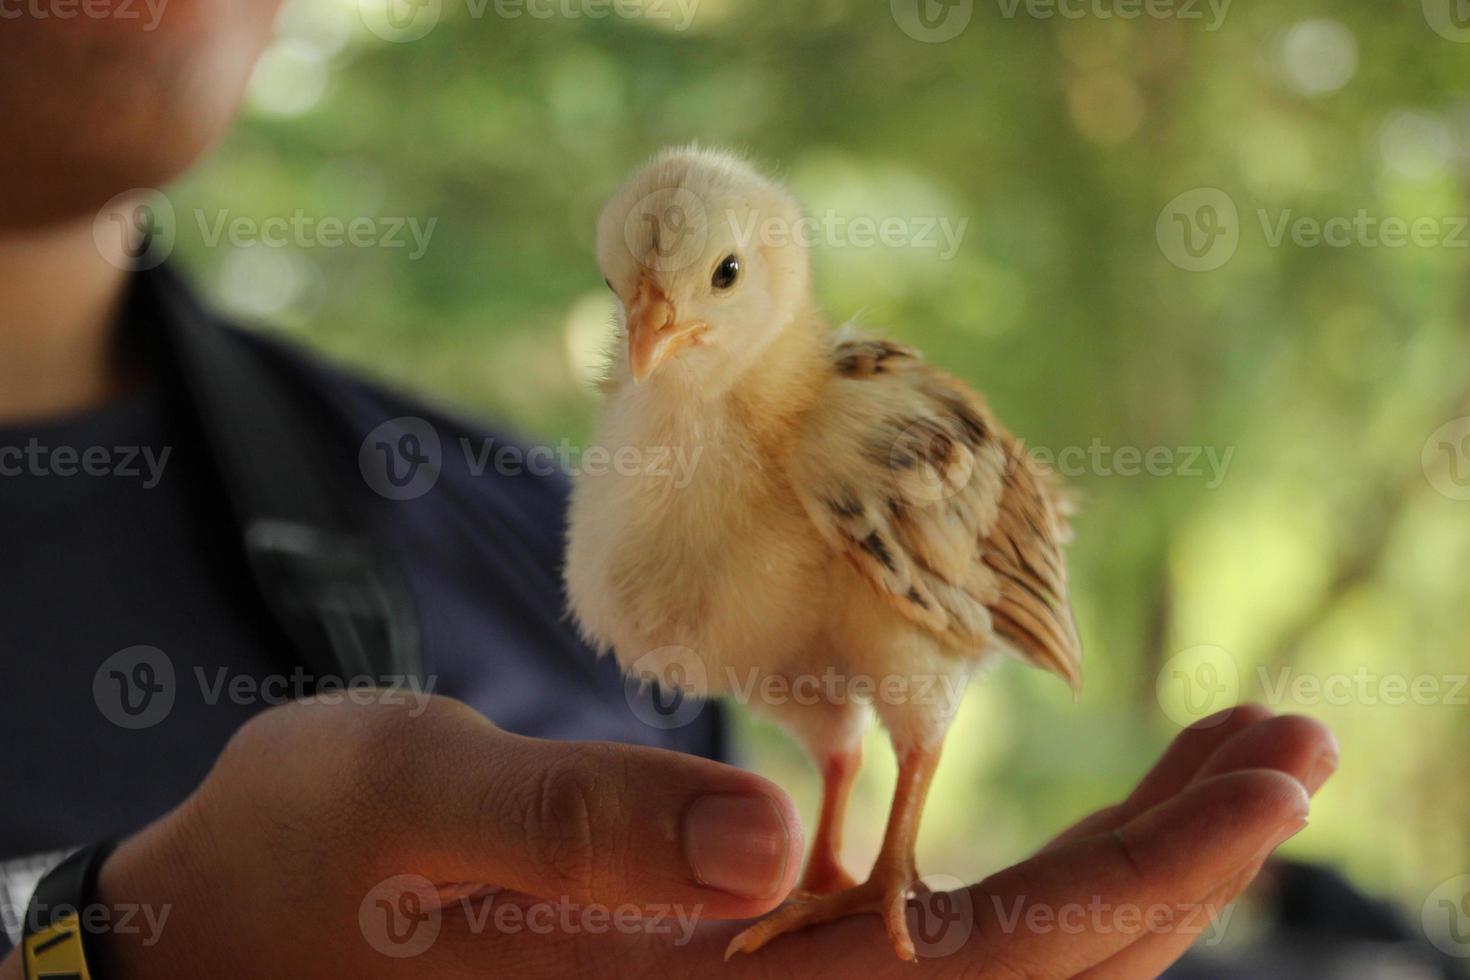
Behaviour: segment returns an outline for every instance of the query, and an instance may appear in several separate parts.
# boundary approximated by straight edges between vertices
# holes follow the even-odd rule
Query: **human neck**
[[[23,232],[0,231],[0,425],[71,415],[106,403],[126,389],[129,377],[116,328],[128,278],[119,256],[104,256],[93,236],[91,220]]]

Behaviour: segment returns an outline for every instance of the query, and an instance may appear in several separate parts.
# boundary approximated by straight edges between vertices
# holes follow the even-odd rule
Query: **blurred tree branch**
[[[1367,509],[1358,525],[1360,532],[1353,540],[1358,544],[1341,555],[1337,568],[1315,602],[1309,605],[1281,631],[1264,660],[1264,666],[1269,671],[1280,669],[1288,664],[1300,646],[1327,621],[1343,598],[1359,585],[1369,580],[1379,566],[1391,542],[1394,529],[1417,495],[1428,489],[1424,473],[1418,467],[1401,471],[1395,480],[1387,482],[1372,496],[1377,505]],[[1470,379],[1459,393],[1447,401],[1441,417],[1446,419],[1470,415]]]

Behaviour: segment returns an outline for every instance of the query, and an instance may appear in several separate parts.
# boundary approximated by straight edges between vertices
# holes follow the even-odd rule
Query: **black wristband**
[[[114,842],[109,841],[84,847],[73,853],[42,877],[30,900],[23,927],[22,956],[26,980],[45,980],[49,978],[75,978],[79,980],[101,980],[96,936],[84,927],[82,916],[89,905],[95,901],[98,876],[102,865],[114,848]]]

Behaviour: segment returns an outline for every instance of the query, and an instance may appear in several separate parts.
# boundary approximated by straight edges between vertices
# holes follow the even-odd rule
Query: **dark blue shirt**
[[[161,366],[145,388],[105,408],[73,418],[0,428],[0,661],[6,673],[0,700],[0,862],[57,850],[136,830],[174,807],[201,781],[230,735],[251,715],[311,686],[289,643],[256,590],[204,435],[181,385]],[[559,572],[568,482],[545,467],[476,466],[486,446],[529,448],[505,435],[477,429],[332,369],[287,346],[249,334],[245,342],[311,407],[312,423],[328,433],[329,463],[401,570],[422,621],[425,681],[434,692],[466,701],[506,730],[540,737],[631,741],[716,756],[722,752],[718,714],[712,708],[681,728],[648,723],[648,712],[631,707],[615,665],[582,646],[566,616]],[[367,438],[383,427],[431,434],[439,442],[438,478],[401,493],[373,470],[376,453],[398,441]],[[136,283],[124,328],[133,346],[159,365],[158,307]],[[169,697],[134,715],[125,706],[128,683],[170,684]]]

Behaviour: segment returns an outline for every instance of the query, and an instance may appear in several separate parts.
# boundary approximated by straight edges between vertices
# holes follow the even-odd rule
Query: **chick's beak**
[[[673,303],[658,286],[645,278],[640,280],[637,293],[628,311],[628,339],[630,368],[636,382],[642,382],[662,364],[695,341],[704,328],[702,323],[680,324]]]

